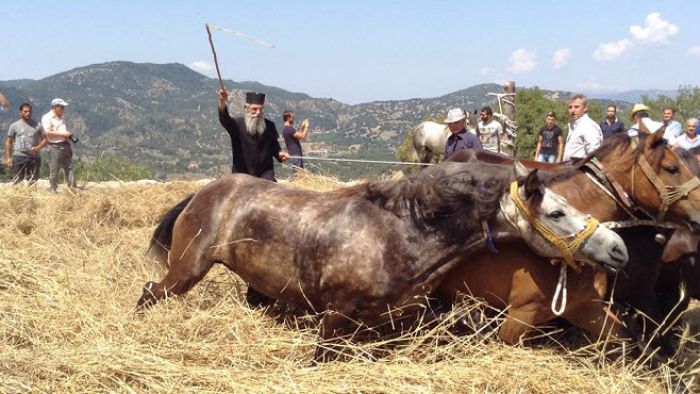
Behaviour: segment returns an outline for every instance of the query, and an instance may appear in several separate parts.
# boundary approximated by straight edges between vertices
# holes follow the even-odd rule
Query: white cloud
[[[603,61],[607,61],[612,60],[618,57],[627,50],[635,45],[628,39],[623,39],[616,42],[612,42],[600,44],[598,48],[594,51],[593,55],[596,60]]]
[[[537,66],[536,55],[535,51],[530,51],[523,48],[519,48],[512,53],[509,60],[508,70],[515,73],[521,73],[533,70]]]
[[[653,12],[646,16],[644,26],[632,25],[629,30],[633,37],[639,41],[653,43],[663,43],[668,42],[669,38],[677,34],[679,30],[678,26],[669,22],[669,21],[662,19],[661,15],[657,12]]]
[[[554,52],[552,59],[553,67],[556,69],[560,68],[568,64],[571,54],[571,49],[567,48],[563,48]]]
[[[700,46],[693,46],[688,49],[687,52],[688,55],[696,57],[700,57]]]
[[[493,68],[489,67],[485,67],[481,69],[480,74],[486,76],[495,74],[495,70]]]
[[[196,61],[192,63],[191,63],[189,67],[194,70],[203,73],[205,73],[209,72],[213,70],[213,65],[205,61]]]

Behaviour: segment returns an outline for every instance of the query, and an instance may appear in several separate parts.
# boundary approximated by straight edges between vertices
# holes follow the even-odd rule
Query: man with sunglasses
[[[36,182],[39,178],[41,163],[39,152],[48,142],[42,124],[36,121],[32,117],[32,108],[30,104],[26,103],[22,103],[19,108],[20,119],[10,125],[5,143],[5,163],[7,167],[12,169],[14,184],[18,183],[26,179],[30,183]]]

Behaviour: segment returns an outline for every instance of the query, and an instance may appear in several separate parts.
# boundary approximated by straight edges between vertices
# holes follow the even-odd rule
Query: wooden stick
[[[218,77],[220,84],[221,90],[225,90],[219,67],[217,56],[214,46],[210,29],[209,25],[205,23],[206,31],[207,29],[208,39],[210,44],[214,59],[214,61]]]

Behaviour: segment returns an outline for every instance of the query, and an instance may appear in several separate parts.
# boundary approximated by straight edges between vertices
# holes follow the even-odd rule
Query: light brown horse
[[[574,256],[597,261],[614,268],[621,268],[628,258],[622,240],[613,232],[602,227],[591,227],[588,216],[569,207],[564,200],[542,187],[535,170],[517,188],[512,167],[478,164],[443,163],[401,180],[376,182],[325,193],[300,190],[241,174],[232,175],[209,184],[171,210],[156,230],[151,244],[162,262],[168,262],[168,273],[159,283],[148,283],[137,305],[147,306],[169,294],[183,294],[203,278],[216,262],[235,272],[258,292],[299,308],[311,309],[322,314],[320,334],[324,344],[317,348],[316,360],[333,358],[335,337],[353,334],[358,325],[375,326],[391,318],[389,311],[399,308],[408,313],[419,308],[417,297],[423,297],[436,287],[473,244],[479,244],[482,237],[482,221],[489,220],[495,234],[509,232],[528,238],[528,244],[544,255],[561,257],[562,253],[534,231],[515,201],[524,200],[530,214],[560,237],[576,234],[584,228],[593,230]],[[506,193],[509,185],[518,198]]]
[[[481,253],[467,257],[449,274],[435,295],[445,300],[451,300],[460,291],[488,300],[495,307],[508,308],[507,318],[498,334],[505,342],[516,343],[536,326],[555,318],[551,308],[555,287],[559,277],[559,268],[523,247],[520,241],[511,239],[495,243],[500,253],[492,254],[483,248]],[[667,190],[657,190],[661,185],[673,187],[695,179],[682,160],[663,143],[663,128],[653,134],[640,136],[639,141],[623,135],[606,140],[601,148],[588,159],[595,157],[601,162],[609,177],[619,183],[638,205],[654,216],[658,216],[662,209],[661,195]],[[607,288],[606,274],[586,265],[579,273],[570,269],[566,284],[568,291],[568,304],[562,316],[571,323],[589,331],[595,335],[625,337],[630,335],[621,323],[607,313],[603,299]],[[566,198],[569,203],[603,221],[616,221],[628,219],[628,214],[580,170],[582,163],[571,170],[561,170],[554,178],[560,178],[560,182],[550,184],[552,188]],[[686,196],[668,205],[665,219],[683,225],[690,225],[697,230],[700,216],[700,189],[694,188]],[[646,175],[639,164],[642,156],[653,170],[653,180]],[[493,163],[507,159],[481,154],[465,153],[462,159],[488,156]]]

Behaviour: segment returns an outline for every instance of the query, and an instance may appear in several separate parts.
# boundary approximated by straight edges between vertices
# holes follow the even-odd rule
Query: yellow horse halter
[[[560,236],[534,216],[528,209],[518,194],[518,183],[515,181],[510,184],[510,195],[523,217],[531,224],[542,237],[559,249],[566,263],[574,268],[578,268],[573,256],[580,247],[583,242],[596,230],[599,224],[598,220],[589,215],[585,228],[574,235],[570,236]]]

